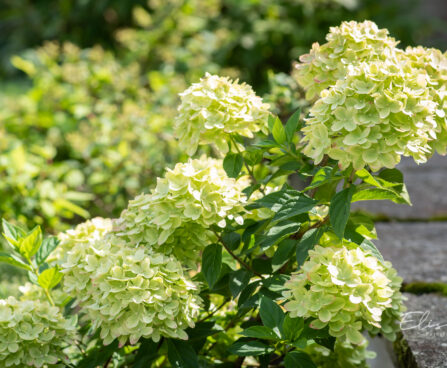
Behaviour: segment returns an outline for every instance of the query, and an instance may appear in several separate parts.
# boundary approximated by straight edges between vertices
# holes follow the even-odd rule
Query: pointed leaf
[[[44,239],[41,246],[37,252],[35,258],[37,265],[41,265],[47,258],[51,253],[57,247],[60,242],[56,237],[51,237]]]
[[[229,152],[226,156],[223,161],[223,167],[229,178],[237,178],[242,168],[243,164],[243,158],[241,154]]]
[[[203,252],[202,259],[202,271],[209,286],[211,290],[218,279],[222,266],[222,247],[218,244],[212,244],[207,246]]]
[[[53,288],[58,285],[61,280],[63,276],[63,275],[57,268],[53,267],[54,268],[49,268],[44,271],[39,275],[37,280],[39,285],[43,288],[49,290]]]
[[[329,214],[330,222],[334,231],[339,238],[343,238],[345,230],[349,217],[350,213],[350,209],[352,196],[355,190],[355,186],[353,185],[348,188],[344,189],[340,192],[336,193],[331,202],[329,208]]]

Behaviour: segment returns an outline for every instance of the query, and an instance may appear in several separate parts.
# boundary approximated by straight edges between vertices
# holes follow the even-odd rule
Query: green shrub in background
[[[5,218],[22,216],[50,228],[57,228],[60,224],[59,219],[70,219],[74,215],[88,217],[88,212],[80,207],[88,208],[92,215],[106,215],[119,213],[129,197],[151,184],[167,163],[177,158],[170,137],[170,119],[174,112],[159,107],[165,92],[160,90],[154,94],[149,90],[148,79],[143,76],[138,64],[123,65],[100,47],[84,50],[67,43],[60,45],[49,43],[43,47],[29,53],[26,58],[13,58],[13,63],[28,74],[33,82],[33,87],[23,95],[3,99],[0,115],[2,127],[9,136],[2,136],[3,145],[0,158],[0,175],[4,177],[0,185],[3,193],[8,193],[7,200],[0,205]],[[169,102],[176,93],[168,90],[166,94]],[[156,74],[151,74],[152,79],[156,78]]]

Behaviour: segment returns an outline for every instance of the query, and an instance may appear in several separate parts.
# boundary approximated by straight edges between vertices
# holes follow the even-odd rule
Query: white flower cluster
[[[388,36],[388,30],[380,29],[372,22],[366,21],[362,23],[345,22],[339,27],[332,27],[325,45],[314,44],[310,53],[301,57],[301,63],[296,65],[295,78],[307,91],[307,99],[319,98],[312,107],[303,132],[304,153],[319,163],[325,155],[337,160],[343,170],[352,164],[356,170],[368,166],[375,171],[383,167],[393,168],[400,160],[401,156],[412,156],[417,163],[423,163],[433,154],[433,147],[441,153],[445,152],[447,140],[447,104],[446,99],[447,57],[437,50],[421,48],[402,50],[396,48],[397,42]]]
[[[184,264],[195,269],[200,258],[200,251],[216,238],[209,228],[214,224],[224,228],[228,219],[233,220],[240,224],[244,221],[240,215],[247,198],[241,191],[249,185],[248,178],[233,179],[228,177],[222,167],[222,161],[203,156],[199,159],[193,159],[185,163],[178,163],[173,170],[168,170],[164,178],[159,178],[155,189],[149,194],[143,194],[130,201],[128,207],[122,214],[117,223],[118,235],[123,237],[133,244],[144,244],[164,254],[172,254]]]
[[[196,285],[185,275],[181,263],[172,257],[153,252],[143,245],[138,246],[127,244],[124,240],[110,233],[102,239],[91,242],[80,242],[67,253],[66,261],[62,265],[64,275],[63,286],[65,292],[77,297],[76,303],[82,307],[84,318],[92,323],[92,327],[100,329],[100,335],[106,345],[118,338],[121,346],[129,340],[132,345],[142,337],[151,338],[157,342],[161,336],[186,339],[185,328],[194,326],[194,319],[198,314],[201,303]]]
[[[267,132],[268,109],[269,105],[262,102],[261,98],[257,96],[249,85],[207,73],[199,82],[194,84],[180,95],[181,103],[178,109],[178,115],[176,119],[175,132],[179,140],[180,147],[190,156],[195,153],[199,144],[214,144],[223,154],[228,151],[228,139],[231,134],[252,138],[254,133],[260,131]]]
[[[69,321],[63,317],[58,307],[53,307],[46,301],[34,300],[20,301],[12,297],[0,300],[0,368],[9,367],[42,367],[55,364],[65,360],[64,349],[74,342],[76,328],[74,319]]]

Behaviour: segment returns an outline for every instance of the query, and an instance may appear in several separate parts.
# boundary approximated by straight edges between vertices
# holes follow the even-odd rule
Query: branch
[[[264,279],[263,275],[259,273],[253,269],[245,262],[239,257],[226,245],[221,237],[218,233],[214,231],[214,232],[217,237],[219,241],[231,256],[237,261],[245,268],[254,274],[262,279]]]

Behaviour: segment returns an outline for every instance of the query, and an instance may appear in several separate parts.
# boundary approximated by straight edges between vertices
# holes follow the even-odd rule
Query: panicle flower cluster
[[[26,366],[37,367],[52,365],[65,360],[63,350],[72,343],[75,336],[75,320],[68,320],[64,318],[58,307],[51,306],[48,302],[39,300],[25,301],[20,301],[13,297],[0,300],[0,368],[7,367],[22,367]]]
[[[74,228],[58,234],[58,238],[60,242],[57,248],[52,253],[49,259],[49,262],[53,260],[59,263],[63,263],[68,251],[69,251],[80,243],[90,243],[103,238],[105,235],[113,229],[113,220],[97,217],[78,225]]]
[[[287,289],[283,294],[288,301],[285,307],[290,311],[291,317],[310,317],[315,319],[311,324],[312,328],[320,329],[328,326],[329,334],[339,339],[341,343],[347,343],[357,345],[364,344],[365,339],[361,332],[364,328],[373,333],[383,332],[386,337],[393,339],[397,330],[400,313],[403,312],[402,296],[399,290],[402,280],[397,275],[389,262],[381,262],[374,256],[358,247],[337,244],[330,246],[317,246],[309,252],[309,258],[300,269],[286,284]]]
[[[220,152],[225,153],[229,150],[227,141],[230,135],[235,134],[245,137],[252,138],[254,133],[259,131],[268,132],[267,123],[269,112],[269,105],[262,102],[261,98],[257,96],[249,85],[232,80],[226,77],[207,74],[198,83],[194,83],[180,95],[181,101],[175,123],[175,133],[179,140],[180,148],[190,156],[195,153],[199,144],[213,144]]]
[[[377,356],[375,352],[367,350],[368,342],[367,340],[359,346],[354,347],[348,343],[343,343],[338,340],[336,340],[333,351],[320,345],[314,344],[310,345],[306,348],[306,352],[311,356],[313,362],[320,368],[370,368],[366,360],[369,359],[373,359]]]
[[[311,100],[319,95],[321,91],[333,85],[339,80],[345,78],[348,65],[357,65],[362,62],[382,60],[386,60],[393,56],[395,52],[395,48],[398,43],[395,39],[389,36],[388,30],[384,29],[379,29],[375,23],[370,21],[365,21],[361,23],[352,21],[348,22],[343,22],[339,27],[331,27],[329,33],[326,37],[327,43],[321,45],[318,43],[314,43],[309,53],[300,57],[300,63],[295,63],[293,75],[297,81],[306,91],[306,99]]]
[[[342,170],[352,164],[356,170],[367,166],[376,171],[383,167],[393,168],[400,160],[401,156],[412,156],[417,163],[424,163],[432,154],[434,148],[443,154],[447,143],[446,126],[447,105],[445,101],[446,89],[446,56],[437,50],[421,48],[402,50],[396,48],[396,41],[389,37],[387,30],[379,29],[374,23],[367,21],[362,23],[346,22],[339,27],[333,27],[327,38],[328,42],[321,46],[315,43],[310,54],[301,57],[301,64],[297,64],[295,75],[298,81],[307,91],[307,98],[319,97],[310,111],[310,116],[303,131],[304,153],[319,163],[325,155],[337,160]]]
[[[149,194],[143,194],[130,201],[128,207],[122,214],[116,225],[117,235],[123,237],[133,244],[144,244],[163,254],[172,254],[188,266],[195,268],[200,256],[200,251],[211,242],[216,240],[214,235],[210,230],[210,226],[217,225],[225,228],[227,219],[234,220],[241,225],[243,221],[241,214],[247,197],[241,191],[249,185],[248,178],[234,179],[228,177],[222,167],[222,161],[203,156],[199,159],[191,159],[186,163],[179,163],[172,170],[168,170],[164,178],[159,178],[155,189]]]
[[[91,322],[94,329],[100,329],[100,335],[106,345],[118,338],[121,347],[129,340],[132,345],[142,337],[150,338],[157,342],[161,336],[184,339],[188,338],[183,329],[194,326],[194,318],[199,314],[201,302],[196,285],[185,275],[181,263],[173,257],[154,252],[143,245],[131,246],[124,240],[116,236],[111,232],[103,238],[90,243],[81,241],[68,252],[66,259],[62,266],[64,292],[77,295],[76,303],[82,307],[83,318]]]

